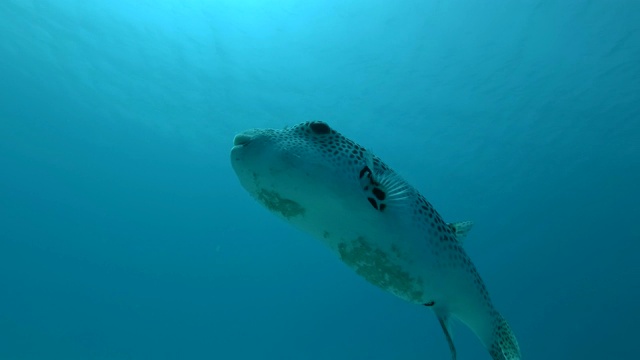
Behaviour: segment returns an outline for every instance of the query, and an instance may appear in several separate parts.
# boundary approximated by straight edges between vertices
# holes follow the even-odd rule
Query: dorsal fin
[[[469,221],[465,221],[463,222],[449,223],[448,225],[456,237],[456,240],[461,243],[463,243],[469,231],[472,227],[473,226],[473,222]]]

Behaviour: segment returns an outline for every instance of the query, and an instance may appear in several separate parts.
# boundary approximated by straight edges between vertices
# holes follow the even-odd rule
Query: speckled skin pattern
[[[462,321],[475,332],[495,360],[510,360],[521,359],[517,342],[507,323],[493,306],[482,279],[456,236],[456,227],[446,223],[430,203],[416,190],[368,150],[340,134],[324,122],[305,122],[286,129],[252,129],[236,136],[231,154],[232,165],[243,187],[259,202],[272,212],[299,228],[319,238],[346,264],[369,282],[410,302],[430,307],[439,318],[455,359],[456,353],[447,329],[449,318],[454,317]]]

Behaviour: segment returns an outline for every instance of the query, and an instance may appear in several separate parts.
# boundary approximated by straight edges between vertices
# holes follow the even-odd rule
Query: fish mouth
[[[247,144],[252,140],[252,136],[245,134],[239,134],[235,136],[233,142],[234,146],[242,146]]]

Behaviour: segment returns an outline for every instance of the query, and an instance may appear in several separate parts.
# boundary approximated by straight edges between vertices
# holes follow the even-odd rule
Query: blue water
[[[486,282],[495,304],[515,329],[525,359],[637,359],[640,288],[640,2],[635,0],[552,1],[212,0],[208,1],[6,0],[0,1],[0,359],[450,359],[448,346],[433,313],[377,289],[354,274],[318,242],[267,213],[240,187],[228,161],[234,134],[251,127],[280,127],[318,118],[373,151],[424,193],[448,221],[473,220],[476,224],[464,245]],[[466,326],[453,327],[459,360],[491,358]]]

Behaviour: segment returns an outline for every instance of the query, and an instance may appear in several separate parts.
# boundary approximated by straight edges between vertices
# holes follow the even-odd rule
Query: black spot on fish
[[[366,166],[360,171],[359,176],[359,177],[361,180],[366,173],[371,174],[371,171],[368,166]]]
[[[373,207],[377,210],[379,209],[376,200],[370,197],[369,196],[368,200]]]
[[[372,192],[376,197],[379,200],[384,200],[386,197],[386,193],[378,188],[374,188],[372,191]]]

